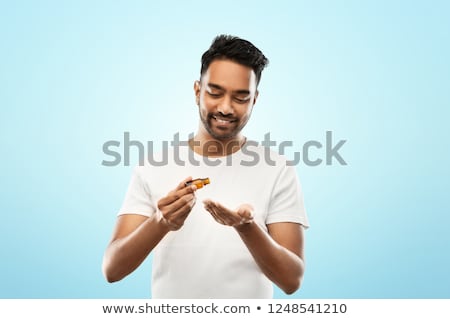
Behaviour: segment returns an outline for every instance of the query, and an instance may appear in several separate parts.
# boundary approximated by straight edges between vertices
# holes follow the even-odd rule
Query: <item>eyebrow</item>
[[[208,87],[222,91],[226,91],[223,87],[217,84],[211,83],[207,83],[207,85]],[[231,91],[235,94],[244,94],[249,95],[250,93],[250,91],[248,90],[234,90],[236,91]]]

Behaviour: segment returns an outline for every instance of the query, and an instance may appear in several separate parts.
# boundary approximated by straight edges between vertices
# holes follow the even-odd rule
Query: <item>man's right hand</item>
[[[197,189],[195,185],[186,186],[185,183],[191,181],[193,177],[189,177],[184,180],[172,191],[158,201],[158,207],[160,214],[161,222],[169,228],[169,230],[177,230],[181,228],[196,202],[195,192]]]

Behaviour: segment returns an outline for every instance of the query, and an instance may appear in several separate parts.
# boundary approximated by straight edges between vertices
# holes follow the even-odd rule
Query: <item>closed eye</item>
[[[234,100],[238,103],[242,104],[247,103],[250,99],[249,97],[245,98],[234,97]]]
[[[214,93],[207,91],[207,94],[212,97],[215,98],[217,98],[221,96],[221,94],[219,93]]]

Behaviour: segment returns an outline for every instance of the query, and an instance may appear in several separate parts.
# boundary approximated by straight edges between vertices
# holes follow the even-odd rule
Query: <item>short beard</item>
[[[213,131],[212,127],[211,127],[210,123],[212,120],[212,116],[213,115],[209,114],[205,117],[207,118],[203,118],[201,112],[199,107],[199,115],[202,122],[206,130],[214,139],[222,141],[227,140],[236,136],[239,134],[243,127],[244,126],[239,126],[228,134],[224,135],[219,135]]]

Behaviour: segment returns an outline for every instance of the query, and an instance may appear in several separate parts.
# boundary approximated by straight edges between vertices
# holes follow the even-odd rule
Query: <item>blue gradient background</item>
[[[112,285],[106,283],[101,273],[101,261],[130,178],[132,167],[103,167],[102,145],[107,140],[123,140],[123,132],[129,131],[133,139],[144,141],[170,140],[175,132],[185,135],[197,129],[197,115],[192,88],[200,69],[199,59],[216,34],[229,33],[249,39],[265,53],[271,62],[262,77],[259,100],[244,134],[260,141],[269,130],[274,141],[293,140],[293,151],[301,151],[302,144],[312,139],[325,143],[325,131],[333,131],[334,140],[347,139],[340,152],[349,165],[297,166],[312,227],[307,231],[306,256],[307,269],[302,289],[290,297],[276,290],[278,298],[450,298],[449,147],[447,128],[449,119],[450,29],[448,1],[354,1],[274,2],[140,1],[40,1],[2,1],[0,5],[1,204],[0,245],[0,298],[147,298],[150,290],[150,259],[123,281]],[[323,149],[310,154],[323,157]]]

